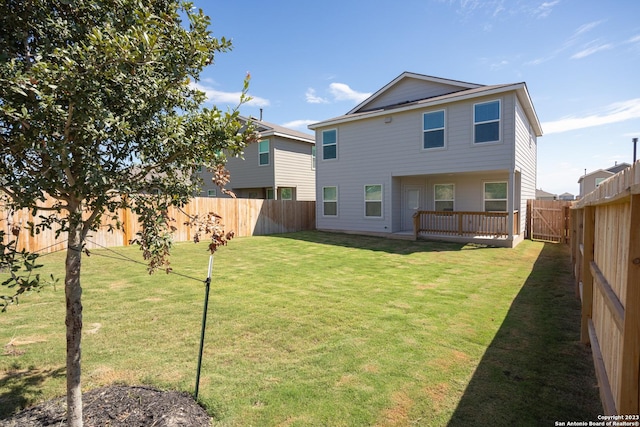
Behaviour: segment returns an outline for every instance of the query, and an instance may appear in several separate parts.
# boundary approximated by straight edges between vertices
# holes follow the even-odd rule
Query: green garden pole
[[[197,368],[195,391],[194,395],[196,402],[198,399],[199,389],[199,385],[202,361],[203,351],[207,317],[209,294],[210,291],[211,275],[213,263],[213,255],[210,255],[208,270],[208,275],[205,281],[205,297],[203,315],[202,323],[200,344],[198,361]]]

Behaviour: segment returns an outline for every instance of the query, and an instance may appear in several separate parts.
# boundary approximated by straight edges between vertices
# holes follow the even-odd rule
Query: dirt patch
[[[211,420],[205,410],[195,402],[193,398],[185,392],[167,391],[160,391],[152,388],[140,386],[109,386],[90,391],[83,394],[83,410],[84,426],[89,427],[97,427],[108,426],[115,427],[136,426],[179,427],[190,427],[211,426]],[[66,398],[57,398],[24,410],[8,419],[0,420],[0,427],[38,427],[63,425],[66,421],[65,413],[66,403]]]

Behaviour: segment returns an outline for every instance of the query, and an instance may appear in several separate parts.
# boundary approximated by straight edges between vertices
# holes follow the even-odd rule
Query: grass
[[[568,265],[568,252],[565,246],[525,241],[513,250],[444,243],[396,241],[377,238],[313,232],[303,232],[274,236],[237,238],[215,255],[199,398],[218,426],[264,425],[269,426],[376,426],[553,425],[553,421],[592,420],[601,412],[589,350],[579,344],[579,304],[574,297]],[[84,287],[83,388],[87,390],[111,383],[144,384],[193,392],[195,379],[208,256],[205,243],[178,243],[171,262],[177,274],[149,276],[142,264],[124,261],[111,250],[97,250],[83,260],[82,282]],[[64,304],[63,285],[27,297],[0,317],[0,343],[5,352],[0,358],[0,420],[26,405],[64,394]],[[44,256],[45,270],[63,278],[64,253]],[[137,248],[117,248],[116,253],[140,260]]]

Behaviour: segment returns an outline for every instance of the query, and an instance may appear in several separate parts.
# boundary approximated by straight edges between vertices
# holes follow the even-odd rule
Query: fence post
[[[582,271],[581,269],[583,258],[580,247],[583,242],[583,215],[584,209],[572,209],[572,237],[571,241],[572,253],[572,271],[574,275],[575,292],[576,298],[581,299],[580,284],[582,280]]]
[[[583,285],[582,296],[581,340],[583,344],[590,344],[589,331],[589,321],[592,315],[593,295],[593,279],[590,267],[591,262],[594,260],[594,245],[595,223],[595,206],[588,206],[583,209],[583,247],[582,270],[582,281]]]
[[[640,218],[640,193],[631,196],[630,205],[631,211],[629,229],[629,253],[627,261],[627,274],[625,310],[622,351],[619,396],[620,402],[618,410],[619,414],[639,414],[640,353]]]

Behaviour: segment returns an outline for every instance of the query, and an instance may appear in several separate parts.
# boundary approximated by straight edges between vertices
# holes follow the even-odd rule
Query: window
[[[443,110],[423,114],[423,149],[440,148],[445,147],[445,111]]]
[[[337,158],[337,129],[331,129],[333,130],[322,131],[323,160],[333,159]]]
[[[486,182],[484,185],[484,210],[487,212],[507,212],[507,182]]]
[[[207,197],[216,197],[217,194],[216,189],[208,189],[207,192]]]
[[[365,217],[382,217],[382,185],[365,185]]]
[[[608,178],[595,178],[595,186],[598,187],[599,187],[601,183],[607,179]]]
[[[259,164],[260,166],[269,165],[269,140],[264,140],[259,142],[259,148],[258,146],[259,156]]]
[[[454,211],[454,204],[455,188],[454,184],[436,184],[434,187],[434,203],[436,211]]]
[[[500,140],[500,101],[499,100],[477,104],[474,105],[474,142],[477,143],[496,142]]]
[[[283,200],[293,200],[293,189],[291,188],[281,188],[280,191],[280,199]]]
[[[315,170],[316,168],[316,147],[314,144],[311,148],[311,159],[312,163],[311,166],[312,170]]]
[[[337,187],[323,187],[323,216],[337,216]]]
[[[272,200],[273,198],[274,200],[274,192],[273,188],[267,188],[265,189],[266,199]]]

